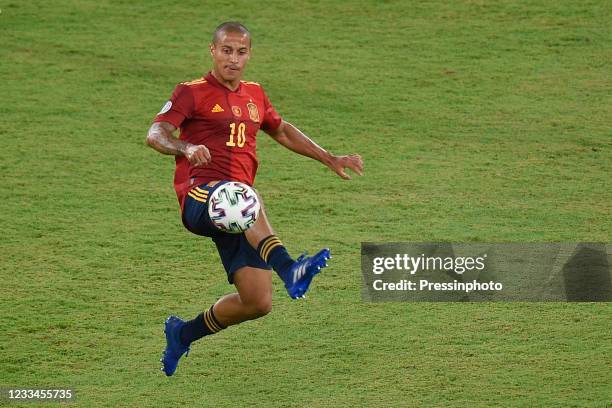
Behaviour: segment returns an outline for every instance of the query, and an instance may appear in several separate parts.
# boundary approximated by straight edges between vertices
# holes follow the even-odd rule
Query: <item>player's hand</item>
[[[192,166],[197,167],[203,167],[207,165],[211,162],[211,157],[210,153],[208,149],[205,145],[190,145],[185,148],[185,152],[184,154]]]
[[[329,164],[330,169],[331,169],[342,178],[346,180],[350,180],[351,179],[350,175],[345,172],[345,169],[350,169],[354,172],[359,175],[363,175],[363,161],[360,155],[356,154],[341,156],[334,156]]]

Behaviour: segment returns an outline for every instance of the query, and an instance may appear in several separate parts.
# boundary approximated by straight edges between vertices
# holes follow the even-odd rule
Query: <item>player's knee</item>
[[[271,296],[263,296],[253,301],[249,305],[250,313],[253,318],[257,318],[262,317],[266,315],[271,312],[272,308],[272,300]]]

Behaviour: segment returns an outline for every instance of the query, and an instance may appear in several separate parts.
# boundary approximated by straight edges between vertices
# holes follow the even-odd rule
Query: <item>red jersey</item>
[[[180,129],[179,139],[195,145],[205,145],[210,151],[211,163],[204,167],[193,167],[184,156],[176,156],[176,165],[174,185],[177,196],[182,207],[185,194],[194,186],[215,180],[231,180],[253,185],[258,165],[256,154],[256,134],[260,128],[265,131],[273,131],[281,125],[281,118],[273,107],[261,86],[254,82],[241,81],[236,91],[231,91],[217,81],[210,71],[204,78],[177,85],[170,99],[155,118],[153,122],[168,122]]]

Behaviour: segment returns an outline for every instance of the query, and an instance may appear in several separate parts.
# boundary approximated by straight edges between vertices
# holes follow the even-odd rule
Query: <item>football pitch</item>
[[[0,387],[74,389],[74,407],[448,407],[612,406],[612,308],[609,303],[366,303],[361,300],[360,242],[610,242],[612,229],[612,4],[608,1],[322,1],[288,2],[38,1],[0,1],[0,120],[1,220]],[[226,20],[241,20],[253,34],[253,54],[244,79],[261,82],[279,113],[333,153],[361,153],[366,175],[345,182],[320,164],[287,151],[261,132],[258,138],[259,171],[256,183],[276,232],[294,256],[328,246],[334,255],[329,268],[315,279],[305,301],[292,301],[276,278],[272,314],[234,327],[196,343],[173,377],[164,377],[158,360],[164,347],[163,322],[169,313],[191,319],[233,288],[229,286],[213,243],[187,232],[181,224],[172,183],[174,161],[144,145],[147,128],[177,83],[198,78],[211,67],[207,47],[214,27]],[[0,401],[3,406],[32,406],[28,403]]]

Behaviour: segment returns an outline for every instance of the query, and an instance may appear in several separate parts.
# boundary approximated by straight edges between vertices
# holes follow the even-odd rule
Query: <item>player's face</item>
[[[211,44],[210,50],[213,61],[213,69],[216,77],[229,84],[238,85],[250,56],[250,40],[249,36],[241,33],[231,32],[221,34],[221,35],[216,43]]]

